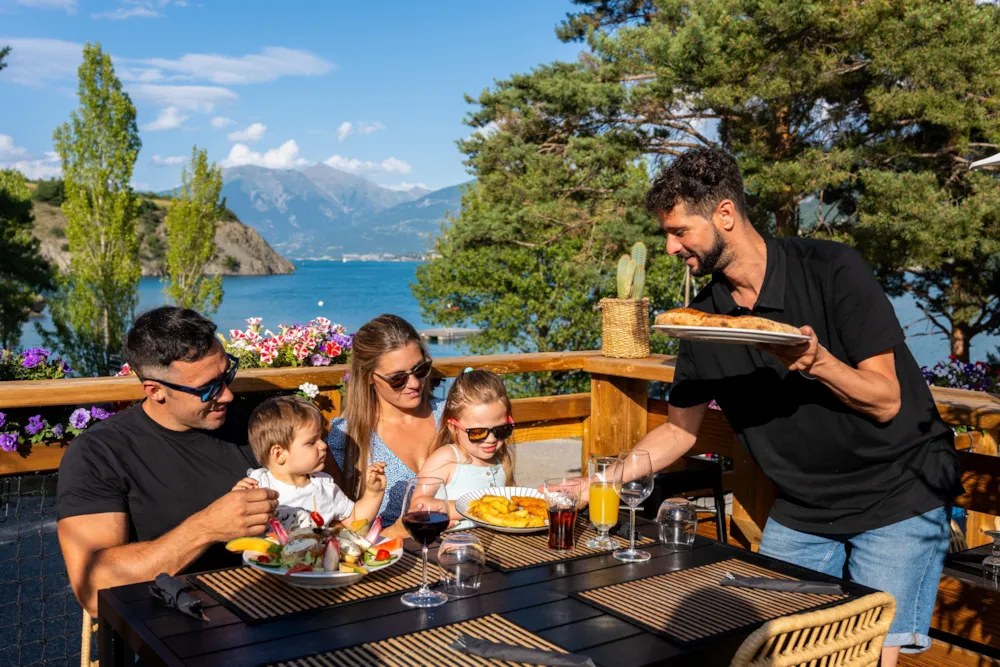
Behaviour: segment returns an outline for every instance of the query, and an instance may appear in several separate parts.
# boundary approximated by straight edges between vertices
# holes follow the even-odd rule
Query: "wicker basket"
[[[649,317],[649,299],[629,300],[606,298],[599,303],[602,310],[602,355],[615,358],[644,358],[649,356],[649,338],[650,334]]]

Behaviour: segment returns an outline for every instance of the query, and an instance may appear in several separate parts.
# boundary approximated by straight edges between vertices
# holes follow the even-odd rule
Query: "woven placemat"
[[[357,583],[346,587],[324,590],[299,588],[286,583],[280,576],[270,575],[248,567],[221,570],[188,577],[247,623],[255,623],[301,612],[332,607],[392,595],[419,587],[421,580],[421,562],[420,557],[405,551],[399,563],[367,575]],[[441,579],[441,572],[435,564],[428,563],[428,581],[433,583]]]
[[[790,580],[794,578],[736,559],[731,559],[717,563],[569,594],[604,611],[682,644],[692,644],[738,632],[775,618],[823,606],[845,599],[847,595],[824,595],[784,592],[720,586],[727,572],[753,577],[765,577]]]
[[[274,663],[269,667],[365,667],[373,665],[383,665],[391,667],[451,667],[455,665],[518,665],[522,664],[482,658],[462,653],[448,647],[460,632],[473,637],[498,642],[565,653],[564,649],[554,645],[496,614],[491,614],[479,618],[383,640],[279,663]]]
[[[549,550],[548,545],[548,531],[529,534],[507,534],[480,527],[468,531],[476,535],[485,548],[487,561],[489,565],[504,572],[508,572],[557,562],[568,561],[603,553],[610,550],[593,549],[585,546],[585,542],[598,534],[586,520],[578,519],[575,531],[575,547],[568,551]],[[636,539],[636,547],[645,547],[655,544],[656,540],[643,536]],[[628,547],[628,539],[611,535],[620,547]]]

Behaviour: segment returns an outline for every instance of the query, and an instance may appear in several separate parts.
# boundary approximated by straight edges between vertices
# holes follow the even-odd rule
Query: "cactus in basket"
[[[635,243],[632,247],[630,255],[622,255],[618,263],[617,276],[617,282],[618,298],[624,300],[637,300],[642,298],[645,284],[645,269],[647,258],[647,248],[641,241]]]

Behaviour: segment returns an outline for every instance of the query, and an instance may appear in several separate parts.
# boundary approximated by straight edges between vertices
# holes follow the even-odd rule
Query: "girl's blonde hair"
[[[432,451],[444,445],[451,444],[451,432],[449,428],[449,419],[460,421],[459,415],[465,407],[472,405],[483,405],[500,401],[505,407],[508,417],[512,415],[512,406],[504,384],[498,375],[486,370],[472,370],[461,374],[457,377],[448,394]],[[514,470],[512,445],[514,439],[512,435],[497,448],[495,456],[503,467],[508,485],[513,485]]]
[[[349,371],[350,375],[346,383],[345,404],[343,415],[347,426],[342,489],[356,501],[365,493],[365,472],[369,463],[372,434],[379,421],[379,402],[373,382],[375,369],[383,355],[402,348],[411,343],[417,344],[425,360],[432,359],[426,346],[413,326],[401,317],[389,313],[374,318],[359,329],[353,339]],[[422,383],[422,401],[427,402],[431,394],[432,385],[429,375]]]

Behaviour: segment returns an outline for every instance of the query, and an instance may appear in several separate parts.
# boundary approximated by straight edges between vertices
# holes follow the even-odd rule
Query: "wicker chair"
[[[731,662],[731,667],[792,667],[814,665],[825,667],[877,667],[883,643],[895,612],[895,600],[890,594],[879,592],[831,608],[778,618],[765,624],[746,639]]]
[[[83,619],[82,624],[81,647],[81,667],[99,667],[99,660],[91,660],[91,639],[93,634],[97,629],[97,624],[85,609],[82,612]]]

